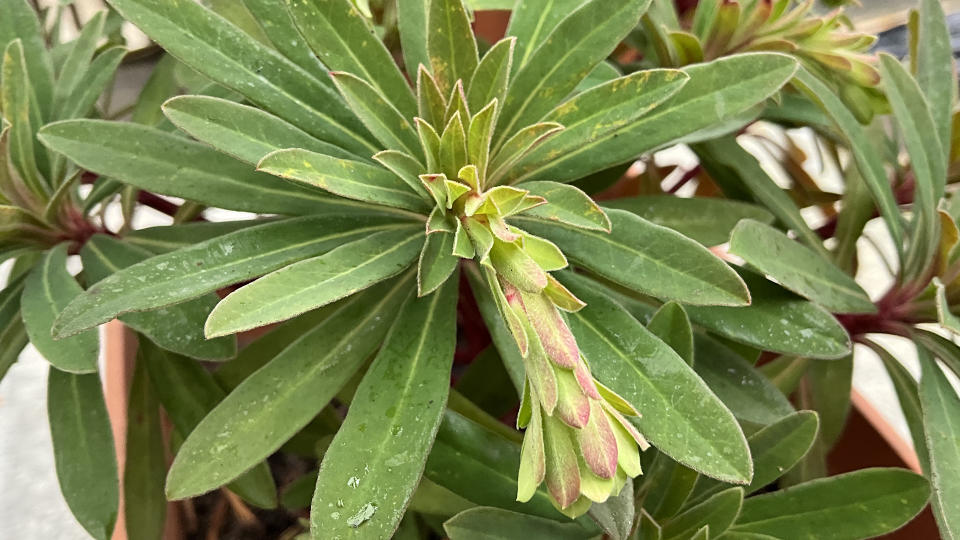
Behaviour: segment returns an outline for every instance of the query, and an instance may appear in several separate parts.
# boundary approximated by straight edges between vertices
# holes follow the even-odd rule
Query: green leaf
[[[535,152],[539,155],[562,156],[569,152],[578,150],[584,143],[617,131],[637,121],[683,88],[690,78],[686,73],[677,70],[655,69],[636,72],[626,76],[616,78],[587,90],[564,102],[542,117],[542,122],[555,122],[564,126],[564,130],[543,143]],[[507,178],[519,178],[526,169],[521,165],[518,169],[507,174]]]
[[[804,394],[801,398],[802,407],[816,410],[820,417],[820,429],[818,435],[818,444],[822,445],[824,450],[829,450],[844,432],[851,407],[851,398],[853,378],[853,359],[852,355],[840,360],[831,362],[813,362],[806,373],[807,383]]]
[[[405,67],[405,71],[414,79],[419,66],[429,67],[431,63],[427,47],[428,12],[431,0],[397,0],[397,6],[398,28]]]
[[[80,375],[66,372],[51,367],[48,374],[47,406],[56,470],[62,494],[75,518],[92,537],[98,540],[106,540],[111,537],[118,511],[118,476],[113,437],[101,387],[100,376],[94,373]]]
[[[520,184],[517,188],[528,190],[531,195],[543,197],[547,200],[547,204],[534,207],[525,211],[525,215],[531,216],[546,220],[555,221],[583,229],[607,232],[611,232],[611,224],[610,220],[601,208],[587,195],[576,187],[555,182],[539,181]]]
[[[540,3],[522,2],[516,2],[508,9],[513,9],[508,27],[506,31],[507,36],[516,36],[516,45],[513,70],[514,73],[522,67],[527,64],[532,55],[547,38],[556,27],[558,23],[583,4],[583,0],[546,0]]]
[[[145,339],[140,345],[140,358],[146,365],[152,387],[181,440],[186,438],[197,426],[206,415],[224,399],[225,394],[207,370],[198,362],[188,358],[164,352]],[[277,503],[276,489],[269,469],[265,461],[254,465],[248,464],[246,473],[227,487],[253,505],[263,508],[274,508]]]
[[[448,96],[458,80],[468,83],[478,64],[478,54],[476,41],[466,12],[461,0],[430,0],[426,20],[426,44],[429,63],[424,65],[428,65],[443,94]],[[408,66],[408,71],[412,71],[413,66]]]
[[[960,437],[960,425],[957,418],[960,413],[960,399],[950,382],[924,349],[917,347],[922,372],[920,380],[919,397],[922,410],[926,446],[929,453],[930,474],[933,491],[932,508],[942,535],[950,539],[960,537],[960,485],[955,482],[960,471],[960,447],[957,442]]]
[[[791,355],[823,359],[836,359],[845,357],[851,350],[851,340],[845,329],[824,309],[789,292],[768,280],[748,272],[742,272],[741,276],[749,287],[753,301],[749,307],[687,306],[688,314],[694,323],[729,339],[761,349]]]
[[[117,70],[127,51],[124,47],[118,47],[111,48],[98,55],[85,71],[76,90],[64,102],[61,118],[78,118],[88,115],[106,89],[113,81]]]
[[[694,366],[697,372],[704,381],[738,419],[762,425],[768,425],[794,412],[794,408],[779,389],[745,359],[725,346],[703,334],[698,333],[695,337],[696,360]]]
[[[499,508],[487,507],[479,507],[465,510],[443,523],[443,527],[450,540],[511,540],[521,538],[548,538],[552,540],[584,540],[591,537],[591,533],[574,523],[561,523],[540,517],[532,516]]]
[[[315,77],[278,52],[264,45],[198,3],[183,4],[166,0],[114,0],[111,5],[127,20],[135,24],[168,52],[190,67],[216,82],[239,93],[255,104],[324,141],[361,155],[377,151],[368,133],[344,105],[329,80]],[[297,40],[297,34],[283,36],[287,40]]]
[[[728,242],[733,229],[741,219],[750,219],[769,224],[774,220],[773,215],[763,207],[733,200],[701,197],[687,198],[669,195],[652,195],[616,199],[603,202],[604,206],[628,211],[656,224],[673,229],[706,246],[714,246]]]
[[[333,215],[296,218],[257,225],[155,257],[121,270],[93,286],[66,309],[57,329],[58,335],[67,336],[108,321],[122,314],[168,306],[203,295],[228,285],[257,277],[295,262],[322,254],[338,246],[380,231],[395,229],[400,225],[390,219],[373,215],[338,216]]]
[[[628,479],[621,491],[616,497],[612,497],[602,504],[592,504],[588,512],[590,516],[607,534],[611,540],[628,540],[633,529],[636,515],[636,506],[634,498],[634,489],[633,482]]]
[[[690,66],[684,70],[691,78],[681,90],[647,114],[628,125],[591,140],[560,156],[555,155],[547,149],[535,149],[519,164],[513,176],[517,181],[539,179],[568,182],[605,169],[617,164],[634,160],[637,156],[682,139],[701,130],[738,117],[773,94],[793,76],[797,66],[795,59],[785,55],[770,53],[749,53],[726,57],[709,63]]]
[[[491,506],[566,522],[570,520],[555,509],[545,491],[538,489],[527,503],[516,502],[517,486],[517,472],[520,462],[520,445],[506,439],[500,435],[454,412],[447,410],[424,470],[424,477],[476,504]]]
[[[423,296],[430,293],[446,282],[459,263],[460,258],[453,255],[454,235],[447,232],[440,231],[428,235],[418,262],[418,295]]]
[[[517,395],[522,395],[524,384],[525,370],[522,357],[516,341],[498,307],[496,298],[476,267],[466,266],[466,274],[471,286],[471,291],[477,302],[481,316],[491,336],[491,340],[499,355],[515,389]]]
[[[161,540],[164,532],[167,503],[163,488],[166,472],[166,456],[160,417],[158,400],[150,384],[145,361],[141,358],[136,362],[131,385],[127,417],[126,456],[124,470],[124,510],[126,531],[129,536],[148,540]]]
[[[101,11],[95,14],[83,26],[78,37],[69,44],[69,51],[60,68],[54,92],[54,118],[65,118],[61,114],[65,100],[78,86],[93,58],[96,47],[103,31],[105,12]]]
[[[349,72],[371,84],[407,119],[416,115],[416,102],[407,82],[397,66],[391,54],[380,40],[362,13],[348,0],[326,0],[322,2],[309,2],[297,0],[285,0],[285,4],[305,40],[323,63],[331,70]]]
[[[739,306],[750,303],[750,295],[742,280],[725,263],[699,244],[670,229],[656,225],[637,216],[621,210],[611,210],[607,212],[612,224],[612,233],[585,231],[557,222],[546,223],[526,218],[513,218],[525,229],[556,243],[569,259],[619,284],[655,297],[697,305],[711,304]]]
[[[742,147],[734,136],[727,136],[695,145],[694,148],[701,157],[702,164],[707,171],[716,178],[727,178],[736,185],[742,184],[753,197],[789,228],[795,231],[800,239],[809,247],[815,250],[819,256],[830,259],[830,254],[823,246],[822,240],[809,226],[801,214],[800,210],[790,197],[767,173],[756,158]]]
[[[339,158],[350,159],[362,159],[333,145],[321,141],[279,118],[260,109],[223,99],[206,96],[178,96],[167,101],[162,105],[163,112],[170,121],[193,137],[243,161],[255,165],[268,154],[274,151],[289,148],[300,148]]]
[[[657,519],[662,521],[675,515],[681,510],[690,496],[699,477],[697,471],[684,466],[671,459],[665,454],[659,452],[652,458],[652,464],[645,467],[643,509]]]
[[[636,25],[651,0],[589,0],[561,20],[526,62],[522,57],[518,63],[523,65],[511,82],[503,107],[502,125],[498,126],[498,136],[494,139],[497,147],[521,128],[539,121],[570,93],[593,69],[596,65],[610,54],[616,46]]]
[[[25,280],[23,276],[15,277],[11,275],[7,284],[0,292],[0,382],[16,360],[28,342],[27,334],[22,321],[20,309],[21,297]]]
[[[495,99],[502,104],[507,92],[510,70],[514,56],[516,39],[505,38],[499,41],[488,50],[479,63],[467,86],[467,101],[470,111],[479,111]]]
[[[388,538],[395,532],[421,475],[445,408],[456,339],[456,311],[458,279],[450,279],[443,288],[425,298],[410,298],[399,314],[383,346],[365,375],[352,401],[347,417],[323,458],[311,510],[311,528],[316,538],[345,535],[362,526],[365,536]]]
[[[913,230],[911,236],[911,241],[904,264],[905,278],[909,279],[925,272],[935,256],[939,237],[940,223],[936,205],[943,192],[946,176],[945,163],[942,158],[944,154],[937,137],[930,138],[930,133],[937,133],[937,128],[925,98],[919,86],[897,59],[887,54],[880,54],[880,68],[887,97],[908,150],[911,168],[915,177]]]
[[[33,125],[34,119],[31,114],[31,87],[22,47],[20,40],[15,40],[7,46],[2,58],[2,76],[3,84],[0,88],[0,111],[3,117],[11,125],[8,144],[9,160],[21,178],[34,195],[45,199],[49,193],[49,187],[39,172],[34,139],[36,126]]]
[[[165,253],[186,247],[250,227],[266,223],[272,220],[244,220],[213,222],[193,222],[144,228],[132,231],[125,235],[123,239],[126,243],[140,247],[156,254]]]
[[[350,73],[344,72],[331,72],[332,79],[350,107],[383,146],[383,148],[404,151],[410,155],[423,159],[423,153],[418,137],[408,118],[389,102],[386,96],[366,81]]]
[[[774,279],[785,288],[803,296],[833,312],[846,313],[875,313],[876,308],[867,295],[854,279],[810,249],[796,242],[774,228],[752,220],[742,220],[734,230],[730,242],[730,252],[743,258],[748,264]]]
[[[709,527],[711,537],[718,537],[728,530],[737,518],[743,505],[744,489],[740,487],[733,487],[712,496],[708,499],[686,510],[682,513],[666,522],[662,529],[662,538],[669,540],[680,540],[689,538],[704,527]]]
[[[199,495],[234,479],[254,464],[268,457],[315,416],[353,375],[380,344],[400,303],[406,296],[412,284],[411,277],[383,284],[344,301],[337,310],[316,327],[300,336],[267,364],[245,380],[205,417],[185,441],[172,464],[167,483],[167,497],[178,499]]]
[[[871,192],[884,219],[896,246],[902,246],[903,232],[900,213],[884,168],[876,147],[868,138],[863,128],[854,116],[832,90],[823,82],[804,68],[797,70],[793,83],[829,114],[849,145],[859,171]]]
[[[667,344],[689,365],[693,365],[694,359],[694,338],[690,322],[684,309],[679,303],[671,301],[660,307],[653,315],[647,325],[647,329]]]
[[[235,337],[225,337],[208,340],[203,336],[203,323],[220,298],[212,293],[199,298],[149,312],[133,313],[120,317],[124,324],[148,337],[159,346],[176,353],[204,360],[223,360],[234,357],[237,350]],[[130,245],[113,237],[97,234],[86,242],[80,253],[88,283],[96,283],[119,271],[149,258],[154,254],[142,248]]]
[[[218,152],[205,145],[153,128],[136,124],[95,120],[72,120],[49,124],[37,135],[50,148],[65,155],[85,169],[120,180],[133,186],[160,194],[181,197],[208,205],[227,209],[265,213],[306,214],[354,206],[351,202],[331,198],[310,188],[293,184],[264,173],[255,172],[249,165]]]
[[[821,538],[824,531],[830,531],[830,538],[839,540],[875,537],[895,530],[913,518],[926,505],[930,490],[927,482],[923,477],[902,469],[871,468],[808,482],[772,493],[747,498],[733,531],[764,534],[779,538]]]
[[[40,22],[36,13],[27,0],[3,0],[0,7],[4,14],[0,21],[0,49],[5,49],[13,40],[20,39],[33,97],[31,101],[37,105],[43,119],[51,119],[53,100],[53,69]]]
[[[745,437],[731,413],[687,364],[671,349],[647,330],[617,303],[598,291],[583,278],[567,273],[562,280],[588,307],[567,316],[582,353],[589,361],[595,376],[634,406],[643,415],[635,421],[643,435],[657,448],[679,462],[706,475],[734,483],[748,483],[752,476],[752,467]]]
[[[381,167],[358,161],[333,157],[298,148],[291,148],[270,153],[261,160],[257,166],[257,170],[317,187],[346,198],[426,213],[428,209],[425,200],[396,175]]]
[[[924,430],[922,408],[919,393],[919,385],[914,377],[896,358],[883,348],[875,343],[868,340],[867,344],[879,356],[894,386],[897,396],[899,405],[907,423],[917,458],[922,470],[926,475],[930,472],[929,455]]]
[[[263,326],[270,323],[285,320],[353,294],[403,271],[420,251],[424,241],[422,231],[413,226],[378,233],[345,244],[322,255],[287,266],[238,289],[218,304],[208,318],[205,329],[207,336],[220,336]]]
[[[940,143],[941,150],[945,152],[940,160],[941,165],[948,159],[951,140],[951,122],[955,89],[955,70],[951,44],[951,38],[942,3],[935,0],[921,0],[919,10],[917,48],[915,61],[916,65],[916,79],[926,98]],[[939,183],[939,194],[942,194],[943,183]]]
[[[74,373],[89,373],[96,372],[99,352],[99,339],[96,331],[87,331],[63,340],[54,340],[51,331],[54,321],[67,304],[83,293],[83,290],[66,268],[67,244],[61,244],[49,251],[41,262],[31,271],[26,280],[21,301],[22,316],[30,341],[44,357],[57,369]]]
[[[811,411],[799,411],[784,417],[751,435],[748,440],[754,465],[754,477],[750,484],[745,487],[745,494],[749,495],[767,486],[787,472],[807,454],[817,437],[818,425],[818,415]],[[721,491],[727,486],[712,479],[701,478],[697,485],[695,497],[701,499]]]
[[[242,0],[243,4],[255,19],[274,47],[281,54],[320,81],[325,82],[328,76],[328,71],[315,55],[299,32],[288,9],[276,0]]]

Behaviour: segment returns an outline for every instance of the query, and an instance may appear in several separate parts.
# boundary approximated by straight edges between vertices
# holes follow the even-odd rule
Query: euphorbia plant
[[[117,317],[142,333],[132,404],[149,420],[133,431],[134,471],[144,471],[127,504],[128,530],[156,538],[164,460],[156,402],[167,411],[179,442],[165,483],[166,497],[183,500],[224,486],[254,506],[274,507],[277,498],[265,460],[279,453],[321,459],[319,467],[286,487],[283,506],[301,508],[304,488],[313,493],[309,525],[313,538],[383,538],[442,530],[455,539],[495,536],[666,538],[831,536],[856,539],[895,530],[921,510],[929,494],[927,480],[905,471],[876,469],[810,482],[845,413],[842,383],[798,402],[823,414],[796,410],[787,397],[802,378],[829,380],[835,366],[850,366],[851,337],[898,327],[920,311],[873,304],[849,273],[855,267],[851,245],[876,205],[904,253],[902,296],[913,299],[930,279],[934,253],[945,253],[932,212],[944,189],[925,190],[946,173],[914,144],[924,125],[949,138],[933,115],[953,108],[940,83],[927,98],[896,60],[860,56],[871,38],[839,35],[839,15],[816,20],[788,2],[702,2],[689,21],[668,2],[643,0],[516,2],[504,40],[479,44],[462,0],[247,0],[235,5],[153,0],[112,0],[110,5],[183,64],[209,79],[202,92],[172,98],[162,108],[169,123],[72,120],[49,123],[38,140],[85,171],[127,184],[127,189],[187,199],[181,219],[207,206],[255,213],[253,218],[223,223],[190,223],[83,237],[73,249],[87,258],[85,292],[58,305],[49,338],[69,339]],[[839,165],[847,183],[834,246],[809,226],[794,200],[831,214],[835,201],[810,179],[785,193],[737,141],[736,133],[756,134],[758,118],[812,126],[824,148],[850,147],[855,160]],[[835,91],[849,87],[888,100],[909,144],[919,209],[907,227],[871,141]],[[624,191],[662,192],[658,166],[648,158],[642,175],[627,166],[657,150],[684,142],[701,163],[678,184],[697,180],[698,197],[632,197],[596,202]],[[916,70],[921,80],[944,65],[942,12],[926,1]],[[199,354],[200,347],[263,327],[266,333],[214,370],[200,363],[232,357]],[[95,537],[112,528],[111,500],[95,500],[79,517]],[[177,348],[163,320],[201,329],[211,341]],[[459,345],[481,348],[492,345],[467,368],[452,367]],[[795,489],[746,497],[776,481]],[[842,393],[833,410],[822,404],[831,388]],[[714,255],[728,239],[733,264]],[[174,60],[168,56],[158,66],[158,81]],[[479,394],[466,381],[489,379]]]

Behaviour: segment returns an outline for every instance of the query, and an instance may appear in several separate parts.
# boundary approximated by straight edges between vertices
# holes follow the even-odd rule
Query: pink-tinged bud
[[[597,400],[601,399],[601,395],[596,384],[585,363],[582,358],[579,359],[574,369],[574,374],[581,388],[586,395],[593,399]]]
[[[556,413],[564,423],[573,428],[583,428],[588,425],[591,415],[591,408],[590,399],[583,393],[572,372],[562,369],[555,369],[558,386],[558,399]]]
[[[558,403],[559,390],[555,369],[549,361],[539,342],[534,341],[531,345],[529,353],[523,362],[531,388],[536,398],[547,415],[552,415]],[[527,323],[528,333],[532,334]]]
[[[561,367],[568,369],[574,369],[579,361],[579,350],[575,338],[564,320],[554,305],[545,295],[520,292],[520,297],[524,311],[531,323],[544,349],[552,361]]]
[[[577,432],[577,438],[580,449],[585,462],[590,471],[601,478],[610,479],[616,474],[618,459],[618,447],[616,437],[600,402],[590,399],[590,417],[586,426]]]
[[[577,454],[568,428],[559,419],[546,415],[543,419],[544,429],[544,438],[545,460],[546,467],[545,478],[548,490],[551,496],[561,508],[567,508],[577,501],[580,496],[580,475]]]

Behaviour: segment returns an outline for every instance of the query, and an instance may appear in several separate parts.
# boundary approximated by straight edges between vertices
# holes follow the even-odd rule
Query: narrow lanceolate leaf
[[[616,199],[604,202],[604,206],[629,211],[656,224],[673,229],[707,246],[719,245],[729,241],[732,230],[741,219],[750,219],[768,224],[772,223],[774,219],[773,215],[763,207],[738,201],[716,198],[691,198],[663,195],[651,195]]]
[[[296,64],[319,80],[324,81],[328,75],[328,71],[315,55],[299,32],[288,10],[283,8],[276,0],[242,0],[243,5],[258,22],[260,27],[273,45],[275,49],[288,59]]]
[[[30,273],[26,281],[21,301],[22,317],[31,342],[44,357],[57,369],[74,373],[90,373],[96,371],[99,351],[99,339],[96,331],[88,331],[63,340],[54,340],[51,331],[54,321],[63,309],[76,297],[83,294],[83,290],[66,268],[67,244],[61,244],[49,251],[44,258]]]
[[[422,473],[446,404],[456,337],[456,311],[458,279],[450,279],[440,290],[424,298],[411,297],[399,314],[383,346],[365,375],[353,399],[346,419],[323,458],[312,504],[311,524],[314,539],[346,537],[358,529],[367,537],[389,538],[396,530]]]
[[[94,539],[106,540],[111,537],[118,510],[118,476],[113,437],[98,374],[94,373],[79,375],[51,368],[48,375],[47,406],[57,474],[62,494],[75,518]]]
[[[470,111],[478,111],[495,99],[502,104],[506,95],[516,40],[506,37],[498,42],[486,52],[469,81],[467,87],[467,102]]]
[[[634,527],[637,507],[635,502],[633,481],[628,479],[621,491],[616,497],[612,497],[602,504],[594,504],[590,507],[589,515],[609,536],[611,540],[628,540]]]
[[[453,252],[455,235],[451,233],[442,231],[428,235],[418,262],[418,295],[423,296],[435,290],[447,280],[456,268],[460,260]]]
[[[448,95],[458,80],[466,84],[476,69],[478,62],[478,55],[476,41],[466,12],[461,0],[431,0],[427,13],[427,50],[430,69],[444,95]],[[414,66],[407,66],[409,71]]]
[[[8,370],[16,360],[28,341],[21,315],[20,306],[25,277],[20,275],[16,278],[11,277],[12,281],[8,282],[6,286],[0,293],[0,382]]]
[[[702,334],[698,334],[695,338],[696,361],[693,366],[701,377],[738,419],[761,425],[768,425],[795,411],[793,407],[782,392],[749,362],[741,356],[718,342]]]
[[[517,476],[521,451],[520,445],[454,412],[447,410],[424,470],[425,477],[476,504],[497,507],[565,522],[570,521],[555,509],[545,491],[538,489],[527,503],[516,502],[517,488]]]
[[[37,105],[43,119],[50,119],[53,93],[53,70],[50,55],[47,50],[44,33],[36,12],[27,0],[6,0],[3,4],[4,17],[0,18],[0,50],[16,39],[20,39],[34,98],[32,99]]]
[[[219,300],[215,294],[211,293],[202,297],[149,312],[133,313],[120,317],[124,324],[148,337],[162,348],[191,357],[206,360],[225,360],[236,355],[236,340],[230,336],[208,340],[204,337],[202,329],[204,321]],[[85,275],[89,283],[96,283],[118,271],[152,257],[152,253],[144,249],[104,235],[94,235],[84,246],[81,252]]]
[[[316,78],[277,51],[264,45],[198,3],[181,4],[167,0],[116,0],[111,5],[171,54],[212,80],[243,95],[251,102],[295,125],[321,140],[362,155],[377,151],[371,137],[354,115],[347,109],[328,80]],[[293,36],[284,36],[286,40],[297,39]]]
[[[902,245],[903,227],[899,210],[877,149],[869,140],[863,128],[852,113],[826,84],[804,68],[800,68],[797,72],[794,82],[816,103],[828,113],[850,146],[859,171],[869,188],[894,241],[898,246]]]
[[[411,292],[412,276],[375,287],[362,294],[347,300],[328,318],[316,327],[300,336],[262,368],[246,379],[203,420],[185,441],[171,468],[167,484],[167,496],[176,499],[198,495],[231,481],[252,466],[270,455],[318,414],[380,344],[401,302]],[[262,407],[265,396],[270,403],[270,407]]]
[[[508,36],[514,36],[517,42],[516,46],[513,71],[515,72],[526,64],[533,54],[552,32],[558,23],[583,4],[585,0],[546,0],[541,3],[520,2],[516,4],[510,18],[510,22],[506,32]]]
[[[159,402],[149,380],[145,361],[137,360],[130,389],[127,422],[126,455],[124,471],[124,502],[126,531],[129,536],[149,540],[160,540],[163,536],[167,503],[164,493],[164,481],[166,473],[166,456],[160,417]]]
[[[203,295],[228,285],[257,277],[301,260],[317,256],[345,243],[382,231],[398,228],[397,221],[376,215],[338,216],[334,215],[297,218],[257,225],[153,258],[124,269],[94,285],[66,309],[57,329],[58,335],[67,336],[106,322],[122,314],[168,306]]]
[[[226,396],[207,369],[197,361],[163,351],[145,339],[140,345],[138,360],[146,365],[152,387],[181,440],[186,438],[209,412]],[[251,504],[263,508],[274,508],[277,503],[276,489],[269,469],[265,461],[255,465],[249,463],[247,473],[228,485],[229,489]]]
[[[11,125],[8,146],[10,161],[22,180],[35,195],[42,196],[50,191],[39,171],[34,140],[35,130],[40,126],[34,126],[30,108],[31,89],[21,43],[18,39],[6,46],[1,63],[3,84],[0,88],[0,110],[3,118]]]
[[[357,204],[328,197],[310,188],[298,186],[264,173],[257,173],[249,165],[218,152],[203,144],[190,141],[180,136],[137,124],[94,120],[73,120],[49,124],[37,135],[48,147],[65,155],[83,168],[159,194],[181,197],[212,206],[228,209],[263,213],[294,214],[310,214]]]
[[[364,80],[350,73],[344,72],[331,72],[331,77],[352,110],[375,136],[385,148],[399,150],[421,159],[423,155],[416,132],[411,125],[408,116],[404,116],[395,106],[390,103],[385,95]]]
[[[817,538],[825,531],[830,531],[830,537],[838,540],[870,538],[891,532],[909,521],[926,506],[930,491],[928,482],[922,477],[903,469],[872,468],[808,482],[769,494],[754,496],[746,500],[733,532],[758,533],[780,538]]]
[[[584,230],[558,222],[548,223],[528,218],[514,218],[524,229],[553,241],[573,261],[626,287],[667,300],[674,300],[693,305],[725,305],[740,306],[750,303],[750,295],[742,280],[722,261],[702,246],[674,231],[654,224],[625,211],[611,210],[607,212],[612,224],[612,233]]]
[[[97,13],[84,24],[77,39],[72,42],[69,52],[60,68],[57,83],[54,89],[54,100],[56,109],[55,115],[59,115],[64,101],[77,87],[85,71],[89,66],[95,52],[97,44],[101,37],[104,25],[105,11]],[[64,118],[62,115],[57,118]]]
[[[536,149],[517,166],[522,170],[513,176],[517,181],[540,179],[568,182],[621,163],[631,161],[639,155],[738,117],[770,96],[790,80],[797,68],[796,60],[786,55],[767,53],[747,53],[723,58],[709,63],[690,66],[684,70],[690,77],[689,82],[678,92],[653,110],[630,124],[580,145],[573,151],[557,156],[548,149]]]
[[[583,278],[568,273],[562,281],[580,298],[587,303],[587,308],[567,316],[579,346],[597,378],[624,398],[643,415],[635,421],[643,435],[657,448],[679,462],[708,476],[735,483],[749,483],[752,477],[752,465],[746,439],[731,413],[687,364],[671,349],[647,330],[625,310]]]
[[[797,205],[790,197],[767,173],[760,164],[759,160],[741,146],[734,135],[706,141],[693,147],[700,157],[702,164],[708,173],[718,178],[730,177],[729,181],[735,185],[742,185],[756,200],[777,217],[787,228],[792,229],[807,246],[814,249],[822,258],[832,257],[823,246],[822,240],[809,226],[801,214]]]
[[[754,465],[754,477],[750,484],[745,487],[745,494],[748,495],[763,488],[777,479],[787,472],[803,458],[812,446],[817,435],[818,424],[817,413],[810,411],[800,411],[787,416],[751,435],[748,440]],[[722,491],[726,485],[705,477],[698,482],[694,497],[703,498]]]
[[[916,79],[925,95],[934,121],[941,148],[944,152],[941,163],[945,163],[949,153],[951,138],[951,122],[955,89],[955,82],[950,34],[941,2],[934,0],[922,0],[920,4],[918,26],[916,68]],[[940,184],[940,195],[944,184]]]
[[[127,51],[124,47],[117,46],[110,48],[98,55],[85,71],[76,89],[68,96],[63,105],[61,117],[65,119],[70,118],[76,118],[88,115],[109,84],[113,81],[115,73]]]
[[[774,228],[756,221],[742,220],[734,230],[730,242],[730,252],[741,257],[750,265],[774,279],[784,287],[803,296],[835,313],[872,313],[877,310],[867,295],[854,279],[810,249],[798,243]]]
[[[431,65],[427,48],[427,34],[430,0],[398,0],[397,7],[397,26],[401,41],[405,70],[411,79],[415,78],[419,66],[429,67]]]
[[[257,169],[280,177],[299,181],[347,198],[426,213],[427,207],[425,201],[397,176],[386,169],[359,161],[338,158],[298,148],[291,148],[270,153],[259,162]]]
[[[922,408],[919,396],[919,385],[915,377],[904,367],[900,361],[882,347],[873,342],[868,342],[868,344],[880,358],[894,386],[900,406],[906,421],[921,470],[926,474],[930,472],[929,455],[924,430]]]
[[[741,276],[748,283],[753,300],[750,306],[740,307],[708,306],[687,306],[688,314],[694,323],[732,340],[764,350],[805,357],[827,359],[839,359],[849,354],[851,349],[850,338],[843,326],[826,310],[791,293],[771,282],[745,271]]]
[[[552,540],[585,540],[593,535],[576,523],[561,523],[543,518],[494,507],[478,507],[463,511],[444,522],[443,527],[450,540],[505,540],[513,538],[548,538]]]
[[[344,159],[362,159],[334,145],[319,140],[280,118],[257,108],[214,97],[198,96],[178,96],[162,104],[163,112],[172,123],[195,138],[247,163],[256,164],[266,155],[277,150],[289,148],[300,148]]]
[[[353,294],[404,270],[421,250],[424,241],[422,232],[416,225],[389,231],[383,231],[343,245],[323,255],[287,266],[237,290],[219,303],[208,318],[205,329],[208,336],[224,335],[258,327],[287,319]]]
[[[545,40],[533,53],[511,82],[504,105],[501,124],[498,128],[497,146],[520,129],[541,119],[573,90],[616,46],[636,25],[650,0],[590,0],[561,20]]]
[[[538,153],[561,157],[568,152],[577,150],[586,142],[616,131],[632,123],[681,90],[690,78],[686,73],[676,70],[657,69],[637,72],[627,76],[617,78],[586,91],[559,105],[542,119],[547,122],[555,122],[564,126],[564,130],[543,143]],[[519,167],[515,174],[508,174],[508,178],[519,178],[525,169]]]
[[[938,242],[940,225],[936,204],[942,194],[946,178],[946,171],[939,137],[930,137],[930,133],[935,133],[937,128],[926,100],[919,86],[897,59],[887,54],[880,54],[881,72],[887,97],[906,144],[915,181],[914,196],[914,221],[911,242],[904,265],[904,272],[907,279],[925,272],[935,255]]]
[[[286,5],[302,35],[325,66],[332,70],[349,72],[364,79],[376,88],[407,118],[412,118],[416,113],[416,102],[408,84],[390,53],[352,0],[333,0],[321,2],[302,0],[284,0]]]
[[[129,232],[122,238],[125,242],[145,249],[155,254],[167,253],[250,227],[267,223],[274,219],[261,219],[241,220],[217,222],[192,222],[179,224],[150,227]]]
[[[546,181],[537,181],[520,184],[517,188],[527,190],[531,195],[543,197],[547,200],[547,204],[534,207],[526,211],[525,215],[532,216],[542,219],[563,223],[577,228],[607,232],[611,231],[611,221],[604,212],[592,199],[579,189],[569,185]]]
[[[922,371],[920,382],[919,396],[923,415],[923,426],[929,457],[931,481],[933,489],[932,505],[942,536],[949,539],[960,538],[960,487],[955,480],[960,472],[960,449],[956,443],[960,434],[960,399],[950,382],[935,362],[925,350],[918,346],[918,355],[920,359]]]
[[[704,527],[708,527],[711,535],[721,536],[735,521],[743,503],[744,489],[740,487],[734,487],[718,493],[669,520],[662,528],[662,538],[669,540],[680,540],[689,538]]]

